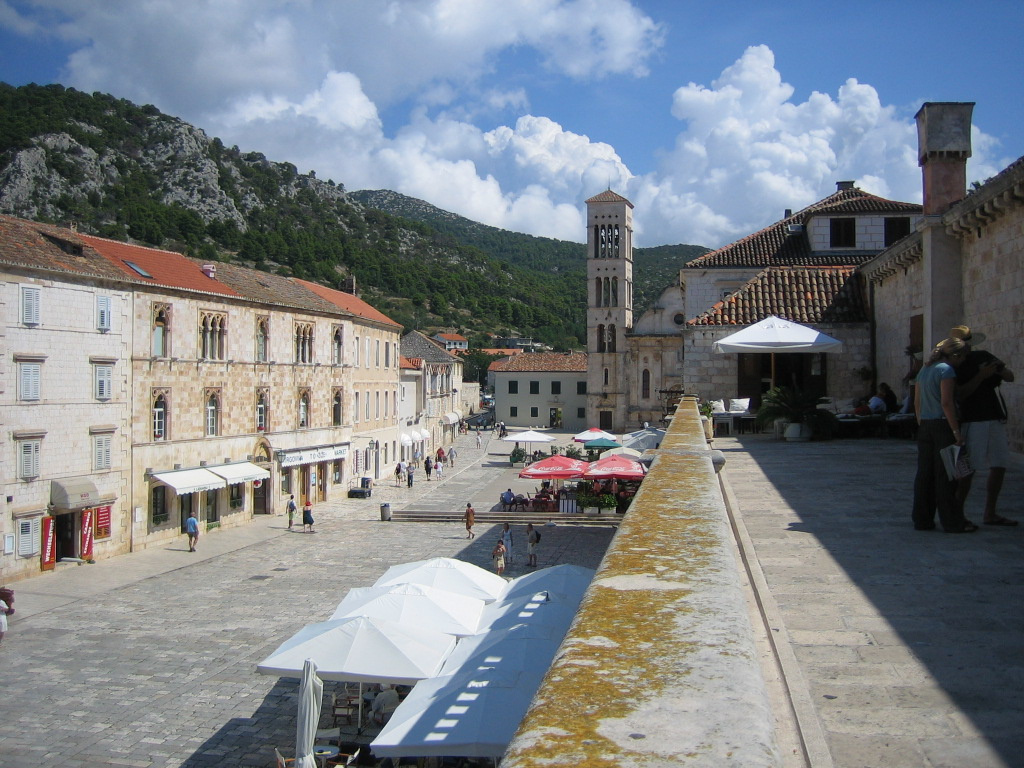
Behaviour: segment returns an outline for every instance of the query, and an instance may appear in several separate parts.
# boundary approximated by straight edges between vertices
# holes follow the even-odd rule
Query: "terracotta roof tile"
[[[449,341],[469,341],[466,337],[456,333],[439,333],[435,335]]]
[[[489,370],[508,372],[585,372],[587,368],[587,354],[580,352],[565,353],[547,352],[540,353],[525,353],[513,356],[496,361],[489,366]]]
[[[624,202],[631,208],[635,207],[628,199],[608,189],[584,201],[588,203],[615,202]]]
[[[413,370],[419,370],[422,361],[418,358],[410,358],[400,355],[400,369]]]
[[[363,318],[397,327],[402,327],[400,325],[355,295],[333,289],[308,281],[293,278],[294,282],[307,288],[337,307],[345,311]]]
[[[812,252],[807,233],[789,234],[789,225],[805,226],[812,216],[840,213],[896,213],[913,214],[921,212],[922,207],[916,204],[887,200],[865,192],[855,187],[838,190],[832,195],[800,211],[740,240],[687,262],[685,266],[689,268],[730,268],[784,266],[847,266],[858,265],[872,259],[875,254],[864,252],[846,252],[828,253]]]
[[[773,267],[763,271],[726,299],[716,304],[709,310],[688,322],[688,326],[749,325],[772,315],[801,323],[818,323],[822,322],[851,323],[866,322],[868,318],[867,304],[861,279],[852,267],[830,268]]]
[[[338,314],[337,307],[288,277],[227,263],[215,263],[217,279],[230,287],[240,295],[257,302],[310,311]]]
[[[214,278],[209,277],[200,269],[202,262],[192,260],[179,253],[121,242],[89,235],[79,234],[80,238],[135,282],[162,287],[177,288],[230,296],[239,296],[236,291]],[[129,261],[145,271],[146,275],[129,266]]]
[[[4,215],[0,215],[0,263],[119,280],[125,279],[121,270],[99,254],[73,230]]]

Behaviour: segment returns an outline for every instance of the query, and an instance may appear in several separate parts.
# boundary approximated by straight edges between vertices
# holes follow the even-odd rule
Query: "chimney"
[[[346,293],[358,296],[356,285],[356,278],[354,274],[349,274],[343,281],[341,290]]]
[[[971,125],[974,102],[926,102],[916,115],[919,144],[919,164],[922,168],[923,182],[924,215],[933,215],[942,213],[966,195],[966,161],[971,155]]]
[[[784,219],[789,219],[792,215],[792,209],[788,208],[784,209]]]
[[[855,181],[849,180],[845,181],[837,181],[836,184],[837,192],[847,190],[853,189],[855,186]]]
[[[204,274],[209,278],[214,279],[216,275],[216,265],[211,263],[207,263],[202,265],[201,269]]]

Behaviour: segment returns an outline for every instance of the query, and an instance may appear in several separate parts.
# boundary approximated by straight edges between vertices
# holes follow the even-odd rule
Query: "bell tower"
[[[587,200],[587,278],[588,282],[587,337],[588,365],[587,388],[587,422],[609,431],[620,432],[626,428],[629,377],[626,367],[628,356],[626,334],[633,330],[633,301],[632,202],[609,189]]]

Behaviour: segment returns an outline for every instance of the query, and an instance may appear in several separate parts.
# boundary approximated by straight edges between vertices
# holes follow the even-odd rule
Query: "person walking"
[[[453,445],[449,450],[447,455],[450,468],[454,469],[457,456],[456,448]]]
[[[482,439],[481,434],[478,430],[476,433],[476,448],[481,450],[482,446]]]
[[[491,554],[493,564],[495,568],[497,575],[502,576],[506,565],[505,556],[506,552],[504,544],[501,538],[499,538]]]
[[[505,522],[503,527],[502,536],[503,543],[506,551],[505,558],[507,564],[509,565],[513,564],[513,541],[511,528],[509,523]]]
[[[396,463],[394,474],[396,487],[401,485],[404,474],[402,462]]]
[[[313,528],[314,520],[312,513],[312,504],[310,500],[306,498],[303,506],[302,519],[304,531],[311,533],[316,532]]]
[[[540,541],[541,535],[534,527],[531,522],[527,524],[528,563],[528,567],[537,567],[537,561],[536,548]]]
[[[961,325],[951,329],[950,337],[962,339],[967,345],[968,353],[964,362],[956,371],[957,393],[960,409],[961,427],[970,463],[976,472],[987,472],[986,495],[982,524],[993,526],[1017,526],[1019,521],[998,515],[996,507],[1010,457],[1006,433],[1007,411],[1001,392],[1001,384],[1015,381],[1014,373],[990,352],[972,348],[984,342],[985,336],[979,333],[972,334],[970,327]],[[963,507],[971,488],[973,474],[958,480],[957,499]]]
[[[191,552],[195,552],[199,534],[199,527],[194,511],[189,513],[189,516],[186,521],[185,527],[188,538],[189,550]]]
[[[410,462],[407,469],[407,487],[412,488],[414,484],[415,463]]]
[[[8,604],[5,600],[0,599],[0,641],[1,643],[8,629],[8,616],[14,613],[15,609]]]
[[[426,475],[427,482],[431,480],[431,476],[435,461],[434,459],[428,456],[424,460],[424,468]]]
[[[295,514],[297,509],[297,506],[293,494],[291,494],[286,506],[288,519],[288,523],[287,527],[290,531],[293,527]]]
[[[914,487],[912,518],[915,530],[931,530],[935,528],[936,509],[944,531],[950,533],[965,533],[977,531],[978,527],[964,517],[963,510],[956,497],[956,481],[948,478],[940,451],[954,444],[964,446],[955,404],[956,370],[967,357],[967,346],[961,339],[947,338],[936,345],[928,361],[918,373],[915,389],[915,411],[918,423],[918,459]]]
[[[443,464],[440,460],[434,461],[434,471],[437,481],[440,482],[442,478],[443,470]]]
[[[467,539],[475,538],[475,535],[472,530],[475,523],[475,511],[471,504],[472,503],[467,503],[464,517],[465,525],[467,532]]]

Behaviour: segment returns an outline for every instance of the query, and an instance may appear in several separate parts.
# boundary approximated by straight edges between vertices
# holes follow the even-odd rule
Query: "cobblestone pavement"
[[[477,489],[482,504],[492,497],[491,484],[515,483],[507,462],[489,453],[507,453],[512,444],[497,442],[478,452],[472,433],[457,442],[460,458],[442,482],[423,482],[422,471],[412,491],[382,482],[369,500],[350,499],[316,507],[316,534],[288,532],[284,516],[256,518],[251,525],[202,535],[197,553],[189,553],[184,542],[16,582],[17,611],[0,652],[3,692],[0,698],[0,767],[11,768],[129,766],[273,766],[275,746],[289,756],[294,750],[298,682],[257,675],[255,665],[304,624],[327,619],[350,587],[369,586],[392,564],[448,555],[487,567],[498,526],[477,525],[477,538],[468,542],[462,524],[381,523],[379,504],[465,507],[467,493]],[[538,565],[570,563],[596,568],[612,536],[612,529],[563,526],[545,529]],[[520,555],[505,574],[515,576],[527,571]]]
[[[1022,522],[1016,529],[984,526],[977,533],[962,535],[914,531],[909,520],[917,449],[911,441],[868,439],[786,444],[759,434],[714,441],[726,456],[725,475],[733,493],[741,541],[745,537],[753,567],[763,575],[762,603],[807,737],[819,733],[824,743],[812,765],[848,768],[991,768],[1024,765],[1024,477],[1024,459],[1015,454],[1001,497],[1000,512]],[[967,517],[980,525],[985,478],[976,479],[967,507]]]

